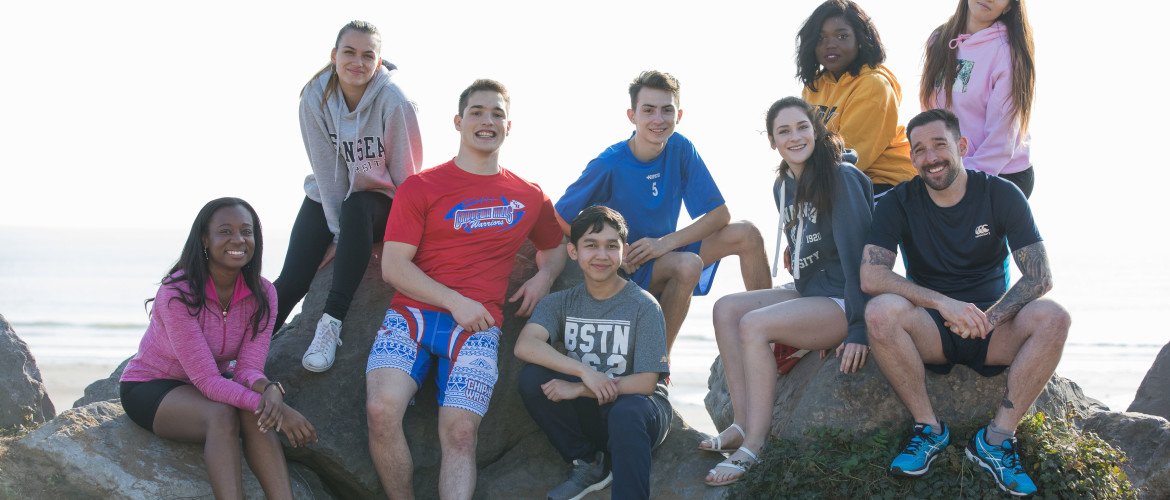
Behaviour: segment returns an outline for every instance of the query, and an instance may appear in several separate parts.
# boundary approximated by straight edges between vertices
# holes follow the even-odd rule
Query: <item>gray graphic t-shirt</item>
[[[613,377],[649,372],[659,373],[659,382],[655,390],[656,404],[666,403],[667,392],[663,380],[669,375],[664,320],[660,307],[652,295],[628,280],[622,290],[609,299],[597,300],[590,295],[584,283],[546,296],[537,306],[530,321],[542,326],[550,333],[550,343],[555,346],[563,345],[567,355],[597,370]]]

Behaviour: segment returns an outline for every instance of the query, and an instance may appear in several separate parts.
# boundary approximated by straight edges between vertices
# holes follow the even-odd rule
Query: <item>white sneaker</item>
[[[302,364],[305,369],[314,372],[323,372],[329,369],[334,362],[337,345],[342,345],[339,335],[342,322],[328,314],[324,314],[318,322],[315,335],[311,344],[302,359]]]

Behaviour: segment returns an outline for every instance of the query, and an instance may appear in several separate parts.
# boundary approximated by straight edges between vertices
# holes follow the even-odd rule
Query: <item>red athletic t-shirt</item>
[[[563,236],[550,200],[538,186],[502,168],[494,175],[477,175],[462,170],[452,161],[410,176],[398,187],[387,222],[384,241],[405,243],[418,247],[412,261],[424,273],[439,283],[485,306],[499,325],[503,324],[502,309],[514,258],[525,239],[531,239],[538,250],[552,249],[559,245]],[[396,293],[390,306],[406,306],[448,312],[442,308],[415,300],[402,293]]]

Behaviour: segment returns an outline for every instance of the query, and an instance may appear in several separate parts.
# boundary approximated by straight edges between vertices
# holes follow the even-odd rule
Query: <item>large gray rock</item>
[[[1127,411],[1132,412],[1138,412],[1170,419],[1170,342],[1161,349],[1140,385],[1133,401]]]
[[[1097,433],[1101,438],[1125,452],[1129,459],[1121,464],[1132,486],[1139,489],[1139,498],[1160,499],[1170,498],[1170,423],[1165,418],[1140,413],[1103,411],[1091,414],[1084,422],[1084,429]]]
[[[862,434],[875,429],[894,430],[911,425],[911,416],[872,360],[858,373],[844,374],[839,371],[839,360],[833,356],[820,361],[816,353],[810,353],[792,371],[778,378],[771,434],[782,439],[801,439],[805,430],[814,427],[850,429]],[[983,377],[964,366],[956,366],[949,375],[941,376],[927,372],[926,379],[927,390],[938,417],[953,427],[968,427],[985,425],[1002,399],[1007,376]],[[1094,410],[1107,409],[1100,402],[1086,397],[1077,384],[1055,375],[1033,407],[1063,415],[1066,401],[1083,417]],[[734,416],[721,361],[717,358],[712,367],[708,383],[710,391],[704,400],[717,428],[723,429],[732,423]]]
[[[17,336],[11,326],[4,317],[0,314],[0,387],[4,388],[0,393],[0,428],[33,423],[41,423],[53,418],[56,412],[43,383],[39,369],[26,343]]]
[[[131,422],[117,402],[105,401],[69,410],[14,443],[14,450],[24,455],[20,459],[39,463],[37,469],[44,476],[24,478],[20,487],[48,480],[66,482],[62,486],[79,498],[114,498],[137,499],[180,498],[212,499],[213,495],[208,480],[201,446],[161,439]],[[301,465],[290,462],[289,468],[295,499],[328,499],[333,497],[312,471]],[[245,494],[250,498],[263,498],[263,492],[254,475],[246,466],[243,471]]]
[[[382,282],[379,262],[372,261],[354,298],[341,333],[342,342],[333,368],[323,373],[311,373],[302,368],[299,360],[313,337],[316,321],[321,316],[331,274],[329,266],[319,272],[303,305],[302,314],[275,335],[265,370],[271,378],[283,381],[288,391],[286,401],[304,414],[317,428],[319,442],[303,449],[285,448],[289,458],[311,466],[338,495],[347,498],[385,498],[369,454],[365,404],[365,370],[368,354],[394,290]],[[478,434],[477,461],[479,469],[476,498],[539,498],[565,479],[568,469],[526,412],[515,385],[522,363],[511,354],[518,333],[526,320],[513,317],[516,305],[505,306],[499,365],[500,376]],[[665,498],[698,498],[723,495],[721,489],[708,490],[702,482],[705,472],[723,457],[698,452],[695,448],[704,435],[690,428],[676,415],[675,426],[667,440],[655,453],[653,488]],[[436,498],[441,451],[438,447],[436,389],[430,378],[415,396],[415,405],[406,412],[403,424],[414,463],[413,485],[417,498]],[[535,249],[527,243],[516,256],[507,294],[511,294],[536,272]],[[553,287],[555,291],[581,280],[580,269],[571,262]]]
[[[495,462],[480,469],[475,498],[486,500],[508,498],[544,498],[548,491],[564,481],[570,470],[540,431],[528,435]],[[723,498],[727,488],[707,487],[703,481],[709,469],[725,458],[721,455],[698,451],[697,444],[708,436],[688,426],[676,412],[667,439],[652,453],[651,496],[656,499],[696,499],[713,500]],[[606,489],[585,497],[591,499],[610,498],[610,490]]]

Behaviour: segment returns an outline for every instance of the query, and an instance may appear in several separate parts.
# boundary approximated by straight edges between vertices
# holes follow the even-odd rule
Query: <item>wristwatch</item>
[[[285,390],[280,382],[276,381],[269,381],[262,392],[266,392],[268,388],[273,387],[271,386],[276,386],[279,391],[282,395],[282,396],[286,394]]]

